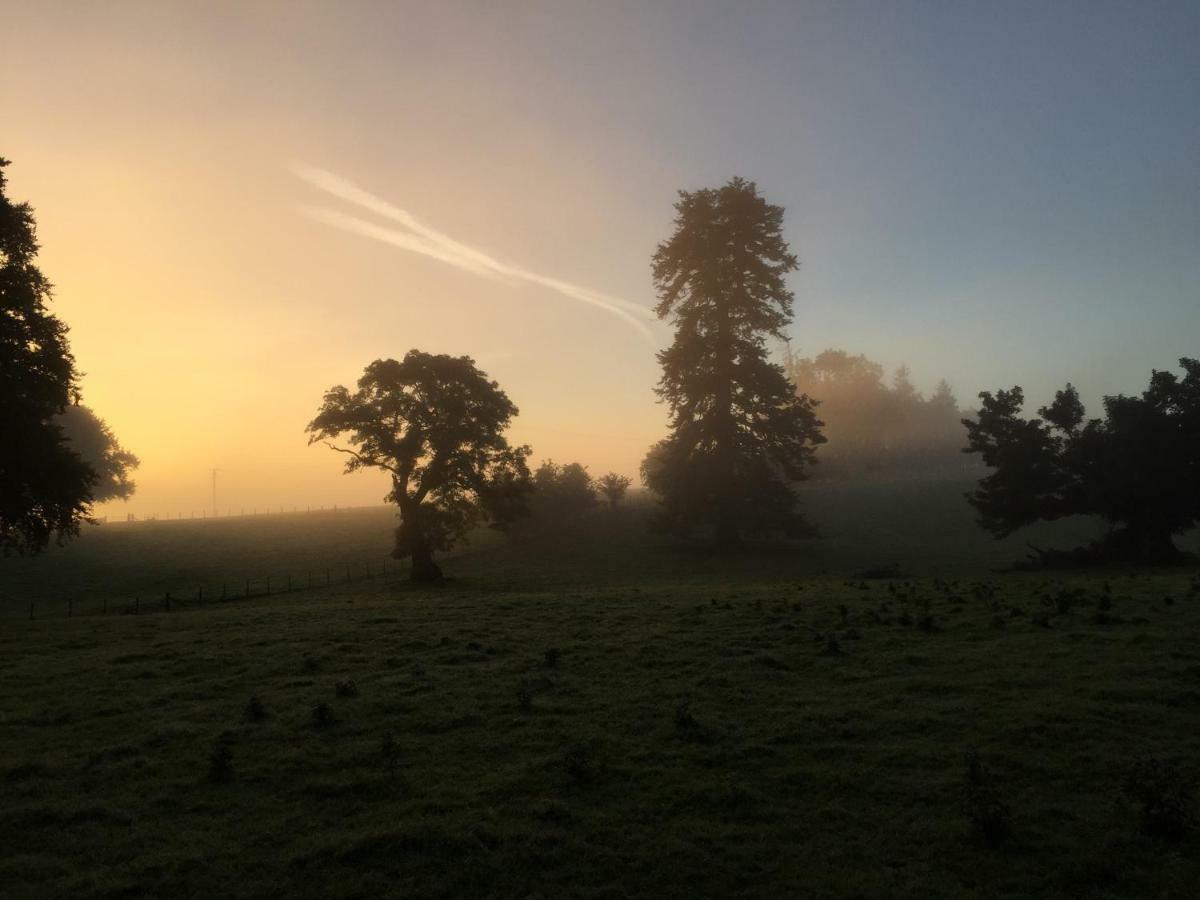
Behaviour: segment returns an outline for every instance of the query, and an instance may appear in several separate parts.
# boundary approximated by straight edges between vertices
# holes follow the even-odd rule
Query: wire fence
[[[126,593],[115,592],[71,595],[60,601],[30,600],[28,610],[29,620],[117,614],[136,615],[174,612],[238,600],[288,595],[373,579],[399,575],[408,568],[396,559],[386,557],[381,561],[362,560],[306,570],[302,573],[284,572],[234,579],[211,579],[206,583],[195,583],[178,593],[171,591],[134,593],[131,599]]]

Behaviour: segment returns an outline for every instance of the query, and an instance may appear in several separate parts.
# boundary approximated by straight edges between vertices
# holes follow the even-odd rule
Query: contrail
[[[601,308],[625,322],[651,343],[656,344],[652,332],[638,316],[653,320],[653,313],[643,306],[504,262],[426,225],[410,213],[393,205],[335,174],[313,166],[296,162],[290,167],[293,174],[310,184],[342,200],[359,206],[403,226],[404,230],[377,225],[355,216],[320,207],[301,207],[306,215],[335,227],[433,258],[484,277],[523,281],[549,289],[569,299]]]

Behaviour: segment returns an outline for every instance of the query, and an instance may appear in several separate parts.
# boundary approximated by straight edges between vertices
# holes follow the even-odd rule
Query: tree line
[[[771,359],[770,342],[786,342],[795,302],[785,278],[800,266],[783,235],[784,208],[766,202],[753,182],[735,178],[718,188],[678,192],[672,233],[651,257],[657,316],[675,328],[672,343],[656,355],[663,371],[655,391],[668,410],[668,433],[647,452],[640,476],[658,500],[657,527],[680,536],[703,534],[719,549],[734,550],[749,538],[814,534],[799,508],[799,488],[822,458],[836,474],[962,467],[963,453],[976,454],[990,471],[967,496],[983,527],[999,538],[1031,522],[1073,515],[1096,515],[1110,524],[1109,536],[1084,552],[1084,558],[1168,561],[1179,555],[1171,537],[1194,526],[1200,517],[1200,361],[1181,359],[1185,376],[1156,371],[1142,397],[1105,397],[1105,419],[1089,419],[1070,384],[1035,419],[1022,418],[1022,389],[980,393],[980,411],[964,415],[946,381],[927,399],[916,391],[904,367],[885,385],[882,367],[865,357],[830,349],[812,358]],[[399,516],[393,556],[410,560],[413,580],[434,582],[443,576],[435,559],[480,523],[508,531],[522,516],[561,520],[594,506],[599,492],[615,507],[631,480],[614,472],[594,481],[581,464],[529,466],[530,447],[511,445],[505,434],[519,410],[502,389],[468,358],[413,350],[400,359],[370,362],[354,388],[332,386],[306,429],[310,443],[324,443],[345,457],[345,472],[375,467],[388,473]],[[6,552],[33,552],[78,533],[94,501],[134,489],[127,472],[138,462],[78,400],[78,380],[63,324],[47,310],[51,288],[37,269],[32,210],[7,200],[0,166],[0,425],[17,440],[0,441],[0,544]]]

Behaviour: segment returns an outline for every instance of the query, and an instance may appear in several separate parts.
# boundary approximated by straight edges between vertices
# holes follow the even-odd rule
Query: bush
[[[561,653],[559,649],[555,648],[548,648],[544,654],[544,663],[547,668],[557,668],[558,665],[561,658]]]
[[[335,687],[335,692],[336,696],[344,698],[353,698],[358,696],[358,690],[356,684],[353,680],[337,681]]]

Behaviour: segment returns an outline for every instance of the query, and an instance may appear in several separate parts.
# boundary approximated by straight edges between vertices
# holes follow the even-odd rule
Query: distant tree
[[[657,355],[664,371],[656,393],[669,405],[671,434],[657,448],[659,465],[643,470],[647,485],[661,497],[667,526],[684,531],[711,524],[718,546],[737,546],[743,534],[773,531],[795,534],[805,529],[791,484],[805,478],[817,444],[823,441],[813,401],[795,394],[781,367],[768,361],[767,337],[781,338],[792,317],[792,297],[784,277],[799,266],[782,235],[783,207],[767,204],[753,184],[737,177],[720,188],[679,193],[674,234],[658,247],[652,263],[659,318],[671,320],[677,329],[671,346]]]
[[[1184,378],[1167,371],[1153,371],[1148,388],[1140,397],[1111,396],[1104,398],[1105,418],[1085,421],[1085,410],[1073,385],[1057,392],[1054,402],[1038,411],[1041,418],[1026,419],[1019,416],[1025,400],[1021,388],[980,394],[982,405],[976,419],[964,419],[969,442],[966,452],[980,454],[992,471],[967,498],[979,514],[981,525],[999,538],[1036,521],[1079,515],[1099,516],[1110,524],[1110,534],[1090,549],[1091,557],[1151,562],[1172,560],[1180,555],[1171,538],[1200,522],[1200,360],[1181,358]]]
[[[309,443],[323,442],[347,456],[346,473],[372,466],[390,472],[393,488],[386,498],[399,506],[401,523],[396,531],[395,558],[412,558],[412,581],[439,581],[443,575],[432,554],[447,550],[482,518],[501,530],[523,511],[530,480],[526,461],[529,447],[510,447],[503,433],[519,411],[494,380],[490,382],[469,357],[434,355],[412,349],[400,363],[394,359],[378,360],[367,366],[354,392],[337,385],[327,392],[317,416],[308,424]],[[332,443],[347,434],[351,449]]]
[[[596,503],[595,489],[585,466],[577,462],[560,466],[547,459],[534,471],[532,504],[536,517],[545,520],[561,520],[584,512],[594,507]]]
[[[611,507],[615,508],[624,497],[632,480],[626,476],[611,472],[599,478],[596,482],[600,491],[608,501]]]
[[[785,352],[784,366],[798,393],[818,400],[828,445],[822,449],[822,476],[854,477],[867,473],[895,474],[918,471],[944,472],[963,468],[961,412],[950,385],[942,379],[933,395],[926,400],[913,384],[907,365],[897,368],[890,386],[885,383],[883,367],[862,355],[853,356],[842,350],[827,349],[813,358],[801,358]]]
[[[62,430],[54,420],[78,393],[77,375],[67,336],[67,327],[47,309],[53,291],[35,263],[38,248],[33,210],[27,203],[14,203],[6,196],[5,159],[0,158],[0,553],[40,553],[53,538],[60,543],[77,534],[89,515],[96,474],[65,442]]]
[[[91,489],[92,501],[103,502],[114,499],[126,500],[133,495],[136,486],[129,475],[141,464],[138,457],[121,446],[109,426],[85,405],[70,405],[53,420],[61,429],[70,449],[79,455],[96,474],[96,480]]]

